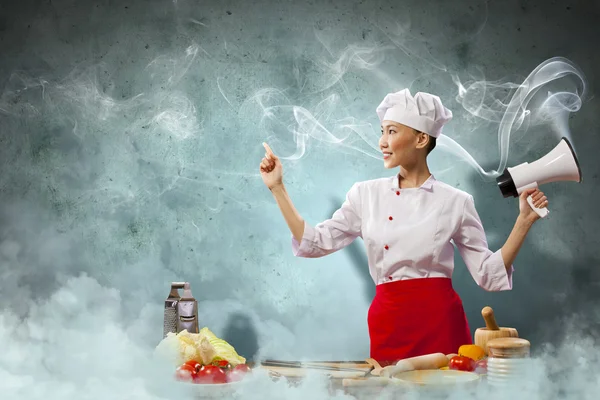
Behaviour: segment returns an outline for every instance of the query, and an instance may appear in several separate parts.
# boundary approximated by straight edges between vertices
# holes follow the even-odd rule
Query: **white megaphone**
[[[538,160],[530,164],[526,162],[511,168],[507,168],[496,180],[499,187],[504,197],[517,197],[524,191],[531,188],[536,188],[540,185],[551,182],[562,181],[572,181],[581,182],[582,178],[580,166],[572,146],[566,138],[562,138],[558,145],[546,155]],[[533,204],[532,198],[530,195],[527,200],[532,209],[543,219],[549,212],[547,208],[536,208]]]

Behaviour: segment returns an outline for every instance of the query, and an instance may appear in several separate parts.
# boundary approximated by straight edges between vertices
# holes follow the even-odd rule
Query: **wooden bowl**
[[[477,328],[474,335],[474,344],[480,346],[484,350],[486,355],[489,355],[488,342],[495,339],[502,338],[519,338],[518,332],[515,328],[507,327],[499,327],[497,324],[491,307],[484,307],[482,310],[482,315],[486,324],[485,328]]]
[[[500,327],[499,330],[490,330],[486,328],[479,328],[475,331],[474,340],[474,344],[479,346],[484,349],[486,355],[490,355],[489,354],[488,342],[495,339],[504,338],[518,338],[518,331],[514,328],[504,327]]]

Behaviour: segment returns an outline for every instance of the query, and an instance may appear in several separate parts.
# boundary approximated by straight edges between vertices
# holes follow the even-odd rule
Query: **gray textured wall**
[[[456,116],[445,132],[468,152],[487,172],[497,168],[502,156],[498,144],[498,114],[489,121],[469,111],[459,95],[459,81],[477,100],[476,80],[486,88],[488,106],[503,111],[494,98],[507,101],[511,92],[494,83],[520,83],[536,66],[555,56],[567,57],[584,71],[588,91],[580,111],[570,115],[569,126],[583,171],[584,183],[556,183],[543,188],[550,198],[551,216],[535,225],[517,259],[514,291],[488,294],[476,286],[458,255],[454,283],[463,299],[472,329],[482,326],[481,307],[491,304],[501,325],[516,327],[540,355],[546,342],[558,346],[559,351],[597,366],[598,354],[593,346],[598,330],[598,156],[598,51],[600,7],[592,2],[376,1],[155,1],[25,1],[0,4],[0,292],[3,310],[0,314],[0,380],[12,395],[42,396],[40,387],[67,397],[83,387],[103,397],[135,392],[136,384],[118,377],[134,376],[162,335],[162,306],[170,281],[189,280],[200,305],[200,322],[228,340],[247,358],[363,359],[368,356],[366,314],[373,292],[361,240],[335,255],[313,261],[292,257],[289,231],[257,171],[266,140],[284,160],[285,183],[301,215],[313,225],[332,214],[353,182],[394,174],[383,167],[377,151],[378,123],[374,110],[386,93],[404,88],[438,93]],[[430,156],[432,170],[439,179],[473,193],[493,251],[503,244],[518,213],[517,200],[502,198],[493,180],[483,180],[471,163],[440,147]],[[529,119],[510,139],[508,166],[537,159],[556,145],[560,133]],[[573,366],[568,373],[585,375],[595,368]],[[559,83],[574,91],[577,79]],[[74,376],[86,378],[77,385]]]

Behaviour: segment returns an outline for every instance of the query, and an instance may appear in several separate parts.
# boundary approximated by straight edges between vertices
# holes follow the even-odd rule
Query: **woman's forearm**
[[[287,192],[283,183],[282,183],[270,189],[292,234],[297,241],[301,242],[304,232],[304,221],[295,208]]]
[[[504,245],[501,250],[502,257],[507,271],[511,271],[510,270],[523,243],[534,221],[530,221],[524,218],[519,215],[511,232]]]

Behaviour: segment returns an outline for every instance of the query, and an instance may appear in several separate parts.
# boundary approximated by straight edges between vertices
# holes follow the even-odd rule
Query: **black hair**
[[[426,149],[427,155],[432,151],[433,151],[436,146],[436,138],[430,135],[427,136],[429,136],[429,140],[428,145]],[[426,133],[415,129],[415,133],[418,134]]]
[[[428,146],[426,150],[428,155],[436,146],[436,137],[430,136]]]

